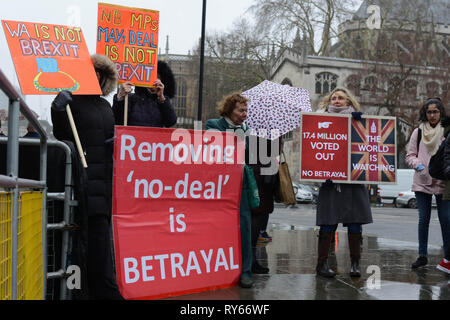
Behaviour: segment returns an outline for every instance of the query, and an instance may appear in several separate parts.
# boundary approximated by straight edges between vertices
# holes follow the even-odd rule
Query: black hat
[[[158,61],[157,71],[164,86],[164,94],[170,98],[171,99],[175,96],[176,90],[176,85],[175,78],[171,69],[167,63],[163,61]]]

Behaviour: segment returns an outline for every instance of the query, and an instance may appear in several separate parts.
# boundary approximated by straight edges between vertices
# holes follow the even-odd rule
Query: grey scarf
[[[352,114],[350,113],[355,112],[355,110],[352,106],[342,107],[337,107],[330,105],[328,107],[328,112],[331,113],[348,114]]]

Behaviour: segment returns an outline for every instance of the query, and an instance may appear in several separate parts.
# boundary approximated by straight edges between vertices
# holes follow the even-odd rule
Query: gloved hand
[[[352,112],[351,114],[354,119],[359,121],[359,120],[363,119],[360,117],[362,116],[362,112]]]
[[[422,164],[420,164],[416,166],[415,170],[417,171],[421,171],[425,169],[425,166]]]
[[[52,104],[52,109],[56,111],[62,111],[66,110],[66,106],[72,102],[72,94],[70,91],[64,90],[57,95]]]
[[[333,181],[331,179],[327,179],[323,184],[326,186],[330,186],[333,185]]]

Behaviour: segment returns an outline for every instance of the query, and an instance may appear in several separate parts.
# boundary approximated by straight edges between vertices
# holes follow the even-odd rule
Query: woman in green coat
[[[225,97],[219,105],[218,111],[221,117],[217,119],[211,119],[206,122],[206,129],[213,129],[221,131],[232,130],[242,130],[244,133],[249,130],[248,126],[244,123],[247,117],[247,98],[238,93],[234,93]],[[248,201],[248,182],[244,173],[242,187],[240,209],[241,253],[242,251],[242,273],[239,281],[239,285],[244,288],[249,288],[253,285],[251,268],[252,270],[252,255],[251,232],[251,210]]]

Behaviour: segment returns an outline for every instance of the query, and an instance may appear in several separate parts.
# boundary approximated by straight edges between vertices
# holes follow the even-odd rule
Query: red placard
[[[239,217],[244,153],[244,145],[234,134],[215,131],[195,131],[191,130],[132,127],[116,127],[113,197],[113,215],[117,278],[121,293],[127,299],[153,299],[227,287],[237,284],[241,271],[241,259]]]
[[[302,114],[301,149],[301,180],[324,180],[329,179],[339,181],[344,181],[348,180],[348,171],[349,131],[349,124],[348,117],[343,117],[315,114]]]

